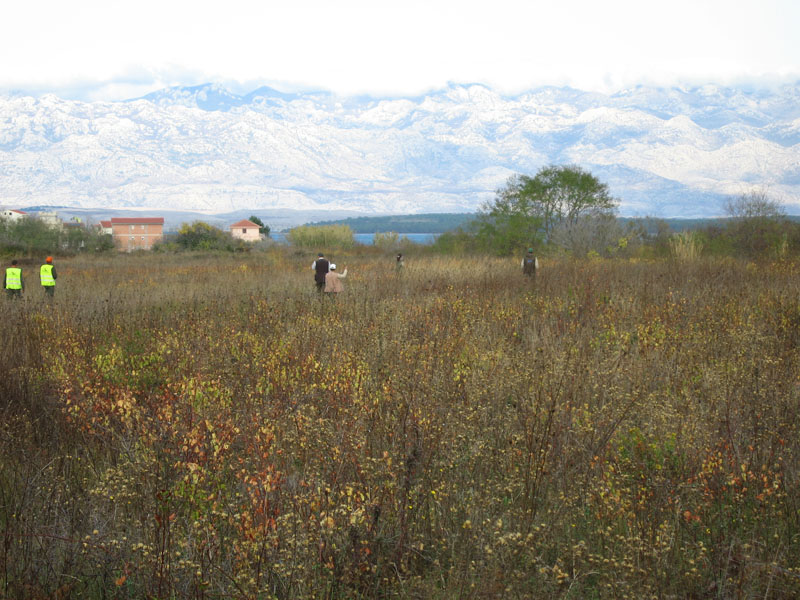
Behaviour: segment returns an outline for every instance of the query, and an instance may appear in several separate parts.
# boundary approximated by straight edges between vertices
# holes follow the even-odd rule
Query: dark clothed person
[[[526,255],[523,257],[521,265],[523,270],[523,274],[531,278],[535,278],[537,271],[539,267],[538,262],[538,258],[533,254],[533,250],[529,249]]]
[[[330,269],[330,262],[320,253],[317,259],[312,264],[312,268],[315,272],[315,284],[318,292],[322,292],[325,286],[325,278]]]

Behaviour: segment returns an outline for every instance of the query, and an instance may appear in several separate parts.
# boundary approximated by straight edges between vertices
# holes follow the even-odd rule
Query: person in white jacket
[[[324,292],[327,293],[337,294],[343,292],[343,285],[341,280],[347,276],[347,269],[346,265],[342,274],[338,273],[335,264],[331,263],[329,272],[325,275],[325,285]]]

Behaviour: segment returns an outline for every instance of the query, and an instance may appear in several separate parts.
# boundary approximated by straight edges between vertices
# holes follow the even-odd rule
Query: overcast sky
[[[637,84],[780,82],[800,80],[800,0],[468,0],[448,1],[426,0],[281,0],[277,2],[180,0],[29,0],[4,3],[0,35],[0,91],[54,92],[68,97],[112,100],[137,96],[166,86],[219,82],[243,92],[265,84],[284,90],[326,89],[343,94],[415,94],[447,84],[481,82],[508,94],[547,84],[608,91]]]

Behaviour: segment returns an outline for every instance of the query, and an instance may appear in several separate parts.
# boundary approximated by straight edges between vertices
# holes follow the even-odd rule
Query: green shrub
[[[178,250],[207,251],[243,251],[247,249],[246,243],[233,237],[220,229],[202,221],[196,221],[191,224],[185,224],[180,227],[177,234],[169,240],[157,245],[155,251],[167,252]]]
[[[349,249],[354,247],[355,243],[352,229],[346,225],[327,225],[323,226],[303,225],[292,229],[287,233],[287,238],[292,245],[300,248],[323,249]]]

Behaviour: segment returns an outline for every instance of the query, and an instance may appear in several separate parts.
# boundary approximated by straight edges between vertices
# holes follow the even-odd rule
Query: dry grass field
[[[46,303],[30,268],[24,301],[3,300],[0,358],[0,598],[795,598],[800,592],[800,262],[545,260],[535,283],[521,276],[518,260],[409,256],[405,273],[395,274],[392,257],[360,252],[331,258],[349,270],[344,293],[334,300],[315,294],[310,266],[315,256],[278,249],[238,256],[117,256],[57,261],[59,279],[54,302]]]

